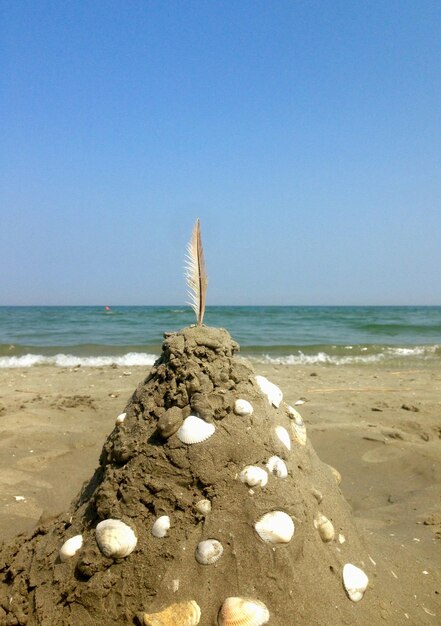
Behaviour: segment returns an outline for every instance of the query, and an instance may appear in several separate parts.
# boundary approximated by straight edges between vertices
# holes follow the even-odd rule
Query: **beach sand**
[[[404,592],[414,596],[412,615],[403,615],[403,624],[440,624],[441,617],[441,374],[435,370],[425,369],[398,371],[376,366],[298,366],[254,364],[255,370],[280,386],[288,404],[303,400],[304,404],[297,406],[307,426],[309,438],[320,458],[338,469],[342,475],[341,490],[353,509],[355,521],[367,544],[373,561],[387,562],[392,581],[401,580]],[[120,367],[64,369],[50,366],[38,366],[28,369],[0,369],[0,537],[7,540],[20,532],[30,531],[41,516],[57,514],[65,510],[97,466],[103,444],[137,385],[147,374],[146,368],[125,369]]]

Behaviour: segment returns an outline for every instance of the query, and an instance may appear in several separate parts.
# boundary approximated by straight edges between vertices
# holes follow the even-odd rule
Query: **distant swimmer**
[[[113,313],[113,312],[110,307],[111,306],[105,306],[105,310],[104,312],[109,314]]]
[[[110,307],[109,306],[105,306],[105,310],[108,311],[110,311]]]

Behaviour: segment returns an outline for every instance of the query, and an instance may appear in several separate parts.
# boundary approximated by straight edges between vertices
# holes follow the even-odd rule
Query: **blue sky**
[[[209,279],[208,304],[441,304],[440,287],[441,252],[441,4],[437,1],[202,1],[112,1],[64,2],[0,0],[0,304],[181,304],[186,300],[183,272],[185,249],[196,217],[200,217]]]

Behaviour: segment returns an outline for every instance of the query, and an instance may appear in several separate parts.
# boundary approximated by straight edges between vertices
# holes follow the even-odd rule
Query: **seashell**
[[[303,423],[303,420],[300,414],[296,409],[289,405],[287,405],[287,410],[288,414],[291,419],[294,419],[299,421],[299,423]]]
[[[101,551],[105,556],[117,559],[126,557],[135,549],[137,542],[137,538],[133,530],[126,524],[120,520],[116,519],[106,519],[98,524],[95,530],[96,540]]]
[[[255,378],[258,385],[261,391],[267,398],[270,404],[277,408],[279,407],[281,402],[283,398],[283,394],[280,388],[263,376],[257,375]]]
[[[247,466],[240,472],[239,478],[242,482],[247,484],[252,487],[257,485],[263,487],[267,484],[268,480],[268,474],[264,469],[257,466]]]
[[[76,535],[67,540],[62,546],[59,552],[59,557],[62,562],[66,562],[70,558],[76,554],[81,548],[83,544],[83,540],[82,535]]]
[[[321,503],[323,499],[323,495],[320,491],[313,487],[311,490],[312,495],[313,495],[319,504]]]
[[[201,611],[199,606],[193,599],[192,601],[176,603],[159,612],[153,613],[144,613],[142,616],[144,626],[197,626],[199,623],[201,615]]]
[[[295,406],[303,405],[305,402],[304,400],[300,399],[295,402],[294,403]]]
[[[153,525],[151,532],[154,537],[161,538],[166,537],[167,533],[170,528],[170,519],[168,515],[164,515],[157,518]]]
[[[280,426],[276,426],[275,431],[277,437],[288,450],[291,450],[291,442],[290,437],[288,432],[285,427],[278,425]]]
[[[263,602],[251,598],[229,597],[224,602],[218,614],[218,626],[260,626],[267,623],[270,617],[269,610]]]
[[[330,465],[328,465],[334,477],[337,484],[339,486],[342,480],[342,477],[340,473],[337,469]]]
[[[273,543],[288,543],[291,539],[294,533],[295,529],[294,523],[290,516],[284,512],[280,511],[273,511],[264,515],[254,525],[256,531],[263,541]]]
[[[116,419],[116,425],[119,425],[123,423],[126,417],[126,413],[123,413],[119,415],[118,416]]]
[[[333,540],[335,536],[335,532],[334,527],[331,521],[325,516],[319,512],[316,516],[314,520],[314,526],[318,531],[321,538],[323,542],[329,542]]]
[[[361,600],[368,585],[369,580],[366,574],[359,568],[350,563],[346,563],[343,568],[343,584],[349,597],[352,601],[357,602]]]
[[[184,421],[182,425],[177,432],[177,436],[182,443],[189,444],[196,444],[204,441],[213,435],[215,431],[215,426],[194,415],[189,415]]]
[[[253,407],[249,401],[242,399],[238,399],[235,401],[234,408],[234,413],[238,415],[243,416],[251,415],[253,412]]]
[[[284,461],[280,457],[276,456],[271,456],[266,465],[269,471],[269,472],[282,479],[287,478],[288,474],[288,470],[286,465]]]
[[[307,438],[306,429],[305,425],[298,425],[297,423],[293,422],[291,424],[291,430],[294,440],[298,443],[303,446],[306,445]]]
[[[210,512],[212,507],[211,502],[207,499],[202,499],[195,504],[195,507],[198,512],[203,515],[206,515]]]
[[[344,535],[343,534],[339,534],[338,536],[338,540],[340,544],[341,544],[345,543],[346,539]]]
[[[209,565],[213,564],[219,560],[222,555],[224,550],[222,544],[218,540],[212,539],[201,541],[196,548],[195,557],[198,562],[203,565]]]

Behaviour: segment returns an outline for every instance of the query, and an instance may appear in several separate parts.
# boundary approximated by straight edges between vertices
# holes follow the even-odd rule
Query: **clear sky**
[[[441,304],[441,3],[437,0],[219,1],[117,0],[59,1],[0,0],[0,304],[181,304],[186,300],[183,272],[185,249],[196,217],[200,217],[209,279],[208,304]]]

